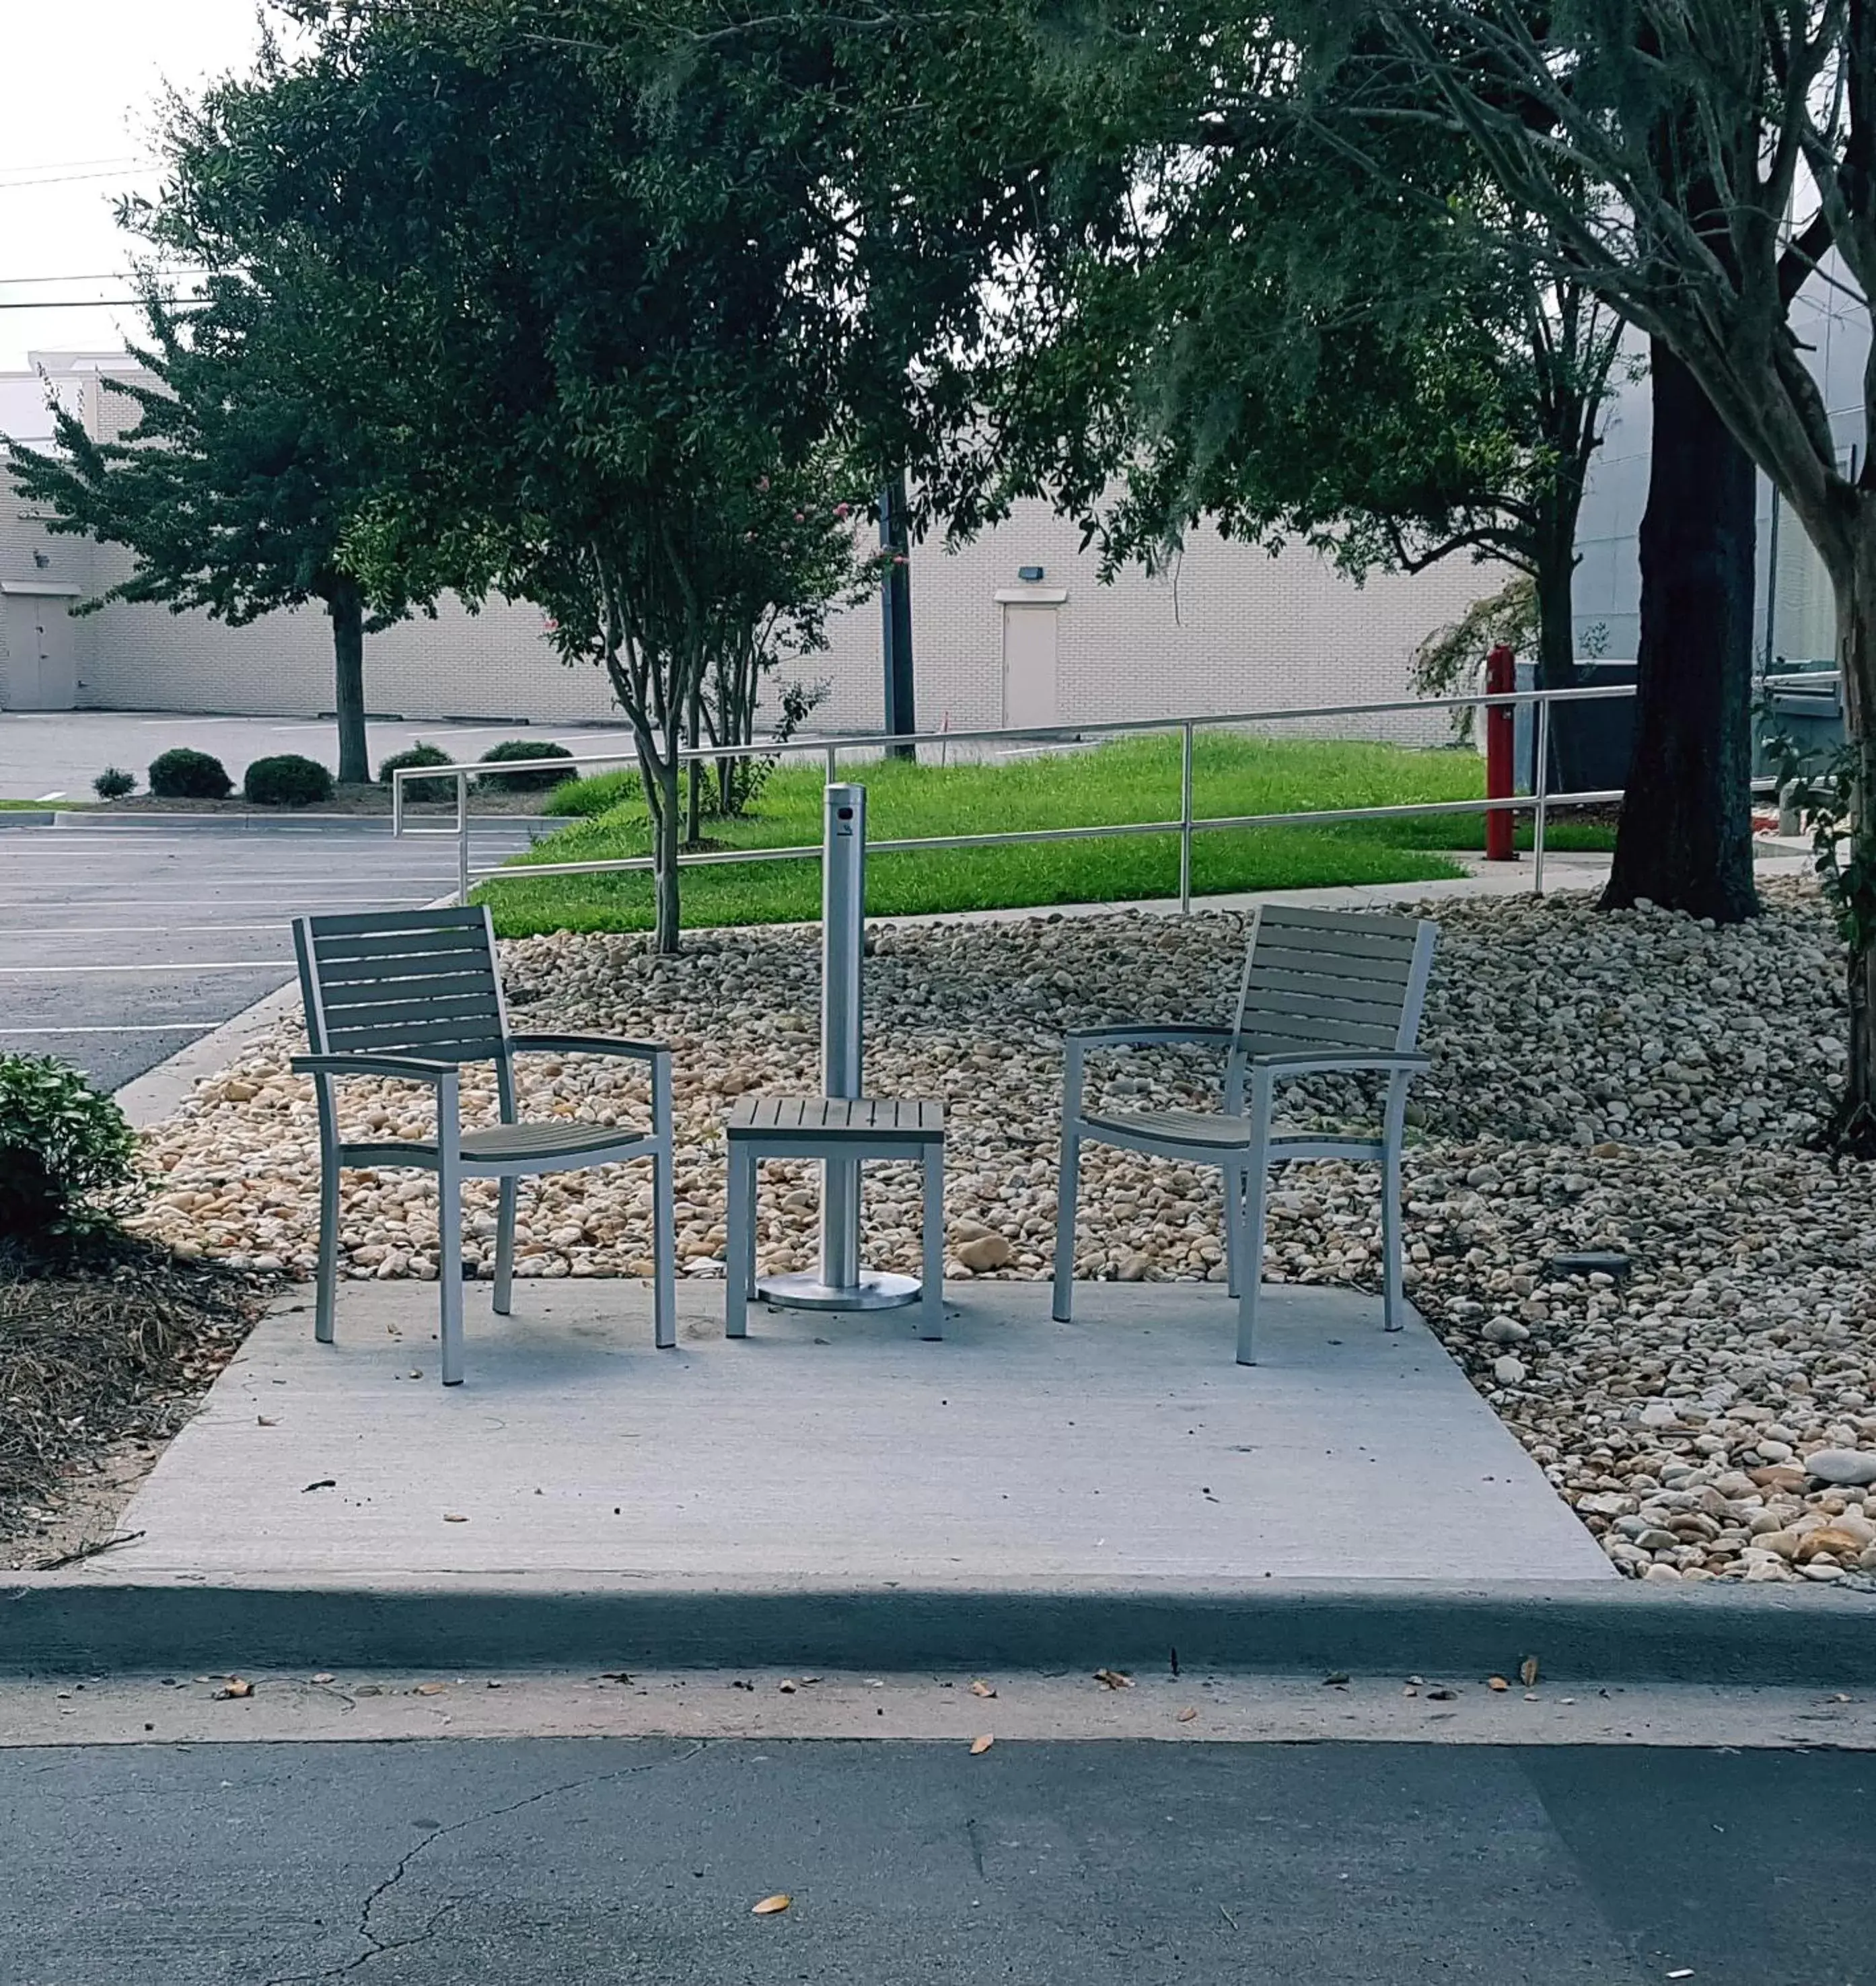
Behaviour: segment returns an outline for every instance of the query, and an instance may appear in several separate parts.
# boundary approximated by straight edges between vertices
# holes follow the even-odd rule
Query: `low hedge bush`
[[[550,740],[519,739],[501,742],[482,753],[480,763],[491,764],[530,761],[566,760],[573,756],[566,748]],[[550,766],[540,770],[479,779],[478,784],[482,791],[498,794],[506,792],[540,792],[556,788],[564,780],[562,772]]]
[[[42,1250],[109,1228],[135,1197],[134,1135],[116,1103],[93,1089],[82,1075],[55,1057],[0,1053],[0,1236],[29,1250]]]
[[[454,762],[447,753],[434,746],[420,740],[404,751],[390,755],[380,762],[378,782],[389,787],[394,785],[391,775],[395,771],[411,767],[452,766]],[[404,783],[405,799],[412,802],[447,801],[453,799],[456,789],[453,780],[412,779]]]
[[[300,755],[283,754],[256,759],[247,767],[244,782],[244,797],[251,804],[261,806],[304,806],[331,801],[334,793],[334,779],[324,766]]]
[[[110,766],[99,775],[92,783],[94,793],[101,799],[109,800],[126,796],[134,791],[136,783],[135,776],[123,769]]]
[[[234,783],[221,762],[211,755],[187,747],[177,747],[160,754],[147,769],[150,791],[156,796],[203,799],[221,799],[230,794]]]

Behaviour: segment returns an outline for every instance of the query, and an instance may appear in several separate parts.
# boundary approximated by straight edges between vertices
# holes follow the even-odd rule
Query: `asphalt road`
[[[456,887],[454,840],[393,838],[383,822],[360,826],[287,828],[12,827],[0,829],[0,1050],[59,1055],[84,1070],[101,1087],[114,1090],[287,981],[293,972],[289,918],[296,913],[392,908],[433,902]],[[478,863],[526,844],[526,830],[479,828],[473,843]]]
[[[1876,1978],[1876,1756],[1864,1753],[1449,1746],[1000,1743],[979,1758],[957,1743],[550,1740],[23,1749],[0,1753],[0,1983],[18,1986],[271,1986],[356,1977],[378,1986],[755,1986],[808,1981],[817,1986],[1165,1986],[1297,1981],[1314,1986],[1415,1986],[1429,1981],[1568,1986],[1866,1986]],[[775,1892],[794,1900],[782,1914],[755,1917],[751,1906]]]

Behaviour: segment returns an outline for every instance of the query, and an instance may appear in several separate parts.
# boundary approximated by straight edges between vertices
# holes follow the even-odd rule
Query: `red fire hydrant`
[[[1514,794],[1514,706],[1488,706],[1485,718],[1487,798],[1494,799],[1509,799]],[[1494,861],[1515,860],[1512,811],[1498,808],[1486,814],[1486,860]],[[1488,695],[1510,694],[1516,689],[1515,658],[1511,647],[1501,642],[1491,648],[1487,657],[1485,688]]]

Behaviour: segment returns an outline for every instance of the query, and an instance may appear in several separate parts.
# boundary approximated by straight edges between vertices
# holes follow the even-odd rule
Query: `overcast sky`
[[[248,66],[259,39],[257,0],[0,0],[5,55],[5,106],[0,118],[0,305],[64,298],[123,297],[128,245],[113,221],[112,202],[123,192],[153,187],[147,141],[154,109],[166,83],[193,92],[208,78]],[[115,350],[138,321],[133,310],[0,309],[0,372],[24,369],[29,349]]]

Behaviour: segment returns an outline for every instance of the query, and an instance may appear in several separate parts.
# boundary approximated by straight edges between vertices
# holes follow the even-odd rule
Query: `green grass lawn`
[[[1178,742],[1170,735],[1120,741],[1084,752],[948,768],[876,760],[852,769],[866,787],[871,840],[1162,820],[1178,814]],[[879,915],[1159,897],[1177,894],[1178,840],[1171,833],[980,850],[875,854],[868,861],[868,912]],[[1356,742],[1282,742],[1201,734],[1195,752],[1195,813],[1229,815],[1477,798],[1483,794],[1483,765],[1472,750],[1416,750]],[[1462,873],[1447,851],[1484,846],[1482,816],[1421,818],[1199,833],[1193,849],[1194,894],[1437,878]],[[633,773],[579,783],[550,799],[549,812],[616,803],[540,843],[482,892],[503,936],[560,930],[635,930],[652,924],[651,881],[641,874],[529,879],[528,865],[644,854],[648,847],[646,817]],[[820,910],[818,859],[686,869],[682,896],[687,927],[812,920]],[[819,762],[776,771],[746,820],[706,822],[706,836],[718,847],[815,846],[820,842],[823,773]],[[1558,848],[1609,846],[1609,829],[1553,821],[1548,839]]]

